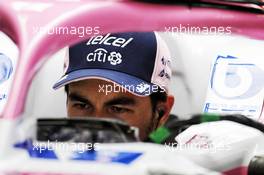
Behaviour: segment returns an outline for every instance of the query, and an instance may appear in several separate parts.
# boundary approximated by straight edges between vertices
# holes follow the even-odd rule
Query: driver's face
[[[88,80],[84,80],[76,82],[69,84],[69,90],[67,104],[67,112],[70,117],[78,116],[95,117],[100,117],[115,118],[120,119],[128,123],[129,125],[138,127],[140,131],[140,139],[145,139],[153,127],[153,115],[151,102],[150,97],[139,97],[127,92],[120,90],[122,92],[108,92],[107,95],[103,92],[102,87],[110,86],[114,87],[113,83],[101,80],[95,79]]]

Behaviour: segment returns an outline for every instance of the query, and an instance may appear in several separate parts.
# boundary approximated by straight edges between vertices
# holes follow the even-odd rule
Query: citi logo
[[[86,58],[87,61],[90,62],[96,62],[96,61],[105,63],[106,61],[110,62],[111,65],[117,65],[121,63],[122,63],[122,55],[120,53],[116,52],[112,52],[108,53],[107,50],[106,50],[102,48],[99,48],[97,49],[93,52],[88,54]]]
[[[124,38],[118,38],[114,36],[110,36],[110,33],[108,33],[108,34],[104,36],[100,35],[95,37],[91,37],[86,44],[87,45],[94,45],[99,44],[110,45],[118,47],[122,47],[123,48],[129,44],[133,39],[133,38],[126,39]]]

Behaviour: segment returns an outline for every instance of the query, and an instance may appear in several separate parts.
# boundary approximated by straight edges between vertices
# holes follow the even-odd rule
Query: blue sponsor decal
[[[113,163],[130,164],[143,154],[144,153],[136,152],[115,152],[111,150],[103,151],[88,150],[84,152],[73,151],[70,160],[94,161],[99,162],[109,163]],[[48,147],[40,144],[34,144],[31,139],[30,139],[14,144],[14,147],[20,149],[25,149],[28,153],[31,158],[52,159],[59,159],[56,155],[55,151],[52,147]]]
[[[76,160],[95,161],[108,163],[112,163],[114,162],[116,163],[129,164],[133,162],[135,160],[142,155],[142,153],[136,152],[111,152],[113,151],[106,152],[110,154],[106,154],[99,151],[87,151],[83,153],[77,152],[76,152],[72,158],[72,160]]]
[[[245,99],[250,98],[254,96],[259,93],[262,89],[264,84],[264,72],[262,68],[255,64],[249,62],[249,60],[242,59],[229,55],[225,57],[219,55],[213,65],[210,81],[210,88],[214,91],[216,95],[224,99]],[[230,91],[234,92],[236,93],[230,93]]]
[[[34,145],[33,144],[31,139],[18,143],[17,142],[14,146],[15,148],[19,148],[27,150],[28,153],[30,157],[35,158],[54,159],[58,159],[54,151],[54,150],[51,149],[47,147],[42,147]]]
[[[210,104],[211,103],[206,103],[205,105],[204,112],[208,112]]]
[[[9,79],[13,71],[13,67],[11,59],[7,57],[7,56],[2,53],[0,53],[0,84],[4,82]]]
[[[7,95],[5,94],[0,94],[0,101],[5,100],[3,99],[7,99]]]

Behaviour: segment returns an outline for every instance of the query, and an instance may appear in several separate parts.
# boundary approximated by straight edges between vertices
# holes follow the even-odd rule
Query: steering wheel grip
[[[264,156],[254,156],[251,160],[248,167],[248,175],[263,175],[264,173]]]

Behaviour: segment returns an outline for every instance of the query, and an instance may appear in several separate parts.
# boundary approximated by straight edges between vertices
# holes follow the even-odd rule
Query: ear
[[[158,109],[162,109],[164,113],[163,114],[162,116],[159,116],[160,120],[159,119],[158,127],[164,124],[165,124],[165,123],[168,119],[172,108],[174,103],[174,96],[170,95],[168,95],[167,100],[166,102],[163,102],[157,105],[157,109],[160,110]]]

